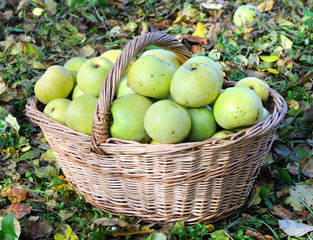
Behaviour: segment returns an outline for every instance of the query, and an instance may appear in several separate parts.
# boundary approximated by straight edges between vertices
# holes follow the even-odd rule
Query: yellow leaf
[[[274,74],[278,74],[279,73],[278,70],[271,68],[265,68],[260,70],[259,68],[258,71],[263,71],[261,72],[266,71],[267,71]]]
[[[292,22],[285,19],[281,16],[278,16],[276,19],[279,25],[284,26],[291,26],[291,27],[295,25],[292,23]]]
[[[265,62],[274,62],[278,60],[278,56],[274,55],[269,55],[271,56],[258,56]]]
[[[196,29],[194,33],[191,35],[194,36],[204,38],[206,38],[206,33],[208,33],[208,31],[204,26],[204,25],[199,22],[198,21]]]
[[[134,229],[136,228],[125,230],[127,231],[118,231],[113,233],[113,235],[114,237],[119,236],[127,236],[132,235],[152,233],[154,230],[155,229],[150,229],[148,226],[144,226],[142,227],[138,230]]]
[[[267,1],[263,2],[257,6],[258,8],[261,12],[265,11],[269,11],[272,10],[274,3],[274,1],[272,0],[271,1]]]
[[[75,232],[73,232],[70,226],[66,224],[61,224],[56,230],[56,232],[54,236],[54,240],[77,240],[78,238]]]

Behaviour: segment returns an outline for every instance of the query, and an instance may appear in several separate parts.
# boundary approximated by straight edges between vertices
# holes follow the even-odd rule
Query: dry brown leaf
[[[285,220],[287,220],[291,219],[293,215],[290,211],[283,207],[279,205],[275,205],[277,206],[274,206],[273,213],[278,216]]]
[[[267,235],[262,235],[262,234],[258,232],[254,232],[254,231],[247,229],[249,230],[246,230],[245,234],[250,237],[254,237],[258,239],[259,240],[275,240],[275,238],[271,236]]]
[[[32,209],[32,207],[24,205],[20,203],[12,203],[9,208],[8,208],[5,210],[8,214],[12,212],[13,212],[15,219],[19,220],[20,219],[21,219],[26,215],[30,213]]]

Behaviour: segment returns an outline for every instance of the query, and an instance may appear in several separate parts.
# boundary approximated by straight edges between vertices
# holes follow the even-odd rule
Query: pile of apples
[[[223,88],[223,73],[221,67],[213,60],[204,56],[194,56],[182,64],[173,52],[161,49],[146,50],[137,60],[133,60],[120,82],[111,107],[112,119],[110,130],[111,136],[120,139],[136,141],[141,143],[162,144],[201,141],[210,138],[223,137],[264,120],[270,115],[267,109],[263,107],[269,96],[269,86],[260,79],[252,77],[245,78],[237,82],[234,87]],[[46,105],[43,112],[51,118],[77,131],[91,135],[93,114],[99,95],[102,82],[122,50],[110,50],[100,56],[89,59],[76,57],[69,60],[62,66],[56,65],[49,67],[35,85],[35,94],[39,100]]]

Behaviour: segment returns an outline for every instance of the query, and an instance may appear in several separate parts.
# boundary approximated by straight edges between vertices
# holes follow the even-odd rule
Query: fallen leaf
[[[270,62],[270,63],[274,62],[278,60],[278,56],[274,55],[266,56],[261,56],[263,55],[259,56],[264,62]]]
[[[278,37],[280,45],[285,49],[292,49],[292,46],[293,42],[288,38],[284,35],[282,34],[281,33]]]
[[[17,119],[10,114],[9,113],[5,119],[5,122],[9,124],[11,128],[11,130],[17,133],[19,132],[20,127],[17,121]]]
[[[9,185],[2,189],[1,194],[2,197],[8,197],[11,203],[18,203],[25,200],[27,196],[27,191],[23,189],[21,189],[14,187],[12,189],[11,185]]]
[[[13,213],[11,213],[4,217],[0,216],[0,237],[2,234],[4,240],[5,238],[5,237],[10,240],[18,240],[21,233],[21,227],[19,221],[15,219]]]
[[[45,0],[44,3],[48,11],[51,12],[52,15],[55,15],[57,11],[57,3],[53,0]]]
[[[41,16],[43,14],[44,10],[43,8],[37,7],[32,10],[32,14],[36,16],[37,17]]]
[[[309,232],[312,232],[313,230],[313,226],[308,225],[291,220],[279,220],[279,226],[287,235],[292,236],[300,237]]]
[[[206,9],[213,10],[218,10],[222,8],[223,6],[222,4],[218,3],[201,3],[201,4],[200,6]]]
[[[70,211],[66,209],[63,209],[61,210],[57,213],[60,218],[64,221],[70,218],[75,214],[76,210],[75,208],[71,208],[71,210]]]
[[[25,227],[27,231],[29,236],[34,239],[46,239],[51,232],[52,232],[53,228],[47,220],[45,220],[39,223],[35,221],[28,221],[25,223]]]
[[[313,197],[312,199],[313,193],[313,188],[312,184],[308,184],[304,185],[298,185],[294,187],[289,188],[290,196],[291,197],[286,198],[285,201],[286,204],[290,204],[294,209],[296,211],[301,211],[304,209],[304,205],[300,202],[302,201],[308,206],[313,206]]]
[[[229,240],[229,238],[225,231],[222,229],[220,230],[218,230],[211,233],[210,234],[212,238],[222,240]]]
[[[195,32],[191,35],[194,36],[202,38],[205,38],[207,33],[208,33],[208,31],[204,25],[202,23],[198,22],[197,25]]]
[[[127,229],[123,231],[122,230],[114,232],[113,235],[114,237],[121,236],[127,236],[141,234],[146,234],[151,233],[155,230],[154,229],[150,229],[148,226],[144,226],[142,227],[138,230],[135,228]]]
[[[121,219],[115,218],[99,218],[101,219],[97,219],[93,221],[94,224],[102,226],[118,226],[122,227],[129,226],[129,225],[130,224],[125,221]]]
[[[14,203],[10,205],[10,207],[5,210],[8,214],[12,212],[13,212],[15,219],[19,220],[20,219],[21,219],[26,215],[30,213],[32,209],[32,207],[28,206],[18,203]]]
[[[79,50],[79,53],[80,57],[88,57],[92,55],[95,51],[95,50],[91,45],[87,45],[83,47]]]
[[[73,232],[70,226],[66,224],[62,224],[56,229],[56,233],[54,235],[54,240],[77,240],[78,238],[75,232]]]
[[[258,232],[253,231],[248,229],[248,230],[245,231],[245,234],[250,237],[254,237],[258,239],[259,240],[275,240],[275,238],[271,236],[267,235],[265,235],[265,236]]]
[[[252,206],[253,205],[258,205],[261,201],[262,199],[259,194],[260,194],[261,189],[262,187],[258,184],[254,184],[252,188],[251,192],[248,198],[247,203],[248,207]]]
[[[225,26],[225,24],[220,22],[216,22],[218,23],[214,23],[210,26],[209,31],[206,35],[206,36],[213,45],[217,45],[219,41],[219,37],[222,31]]]
[[[261,12],[268,11],[272,10],[274,3],[274,1],[273,0],[271,1],[267,1],[260,3],[257,7]]]
[[[124,26],[123,30],[127,32],[135,32],[137,28],[137,24],[134,22],[130,22],[128,23]]]
[[[164,19],[166,20],[163,20],[157,23],[157,25],[158,29],[162,31],[162,30],[166,30],[168,27],[173,25],[173,21],[169,19]]]
[[[313,156],[311,156],[313,155],[309,156],[303,159],[300,164],[301,170],[302,173],[307,176],[311,178],[313,178]]]
[[[208,43],[206,38],[202,38],[197,36],[187,35],[184,37],[187,41],[195,43],[197,43],[201,45],[207,45]]]
[[[278,216],[285,220],[287,220],[291,219],[293,215],[290,211],[283,207],[279,205],[275,205],[273,209],[273,213]]]

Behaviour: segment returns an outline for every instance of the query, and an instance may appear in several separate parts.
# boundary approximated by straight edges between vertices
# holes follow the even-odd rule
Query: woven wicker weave
[[[92,136],[77,132],[49,118],[38,110],[38,102],[36,98],[31,99],[27,105],[27,115],[32,121],[40,126],[58,161],[67,179],[91,204],[103,210],[114,214],[135,215],[151,222],[173,222],[182,220],[191,224],[198,222],[219,220],[235,212],[244,204],[266,155],[270,149],[279,123],[283,118],[286,112],[286,104],[284,100],[278,93],[271,89],[267,107],[271,114],[266,120],[252,127],[226,137],[218,139],[210,139],[200,142],[154,145],[116,139],[109,136],[110,114],[110,109],[118,83],[125,70],[135,55],[149,45],[155,45],[163,47],[174,52],[179,58],[183,62],[191,56],[185,47],[173,37],[157,33],[148,33],[129,42],[105,79],[94,115],[93,129]],[[234,86],[234,82],[225,82],[224,87]]]

